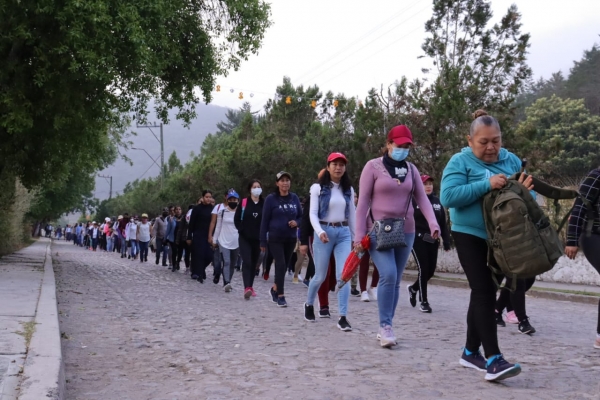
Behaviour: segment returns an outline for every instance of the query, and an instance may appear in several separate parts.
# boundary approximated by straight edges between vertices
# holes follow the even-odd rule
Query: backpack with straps
[[[522,173],[517,173],[509,178],[506,185],[500,189],[493,190],[483,197],[483,214],[488,238],[489,258],[488,266],[492,270],[494,279],[496,274],[503,274],[508,278],[512,278],[513,286],[512,291],[516,286],[516,279],[532,278],[552,269],[558,260],[564,253],[564,246],[558,234],[568,219],[570,212],[564,217],[557,230],[552,227],[550,221],[527,188],[517,181]],[[577,191],[553,187],[533,177],[534,191],[547,198],[554,199],[557,206],[559,200],[582,198],[590,215],[591,207],[586,199],[581,197]],[[593,221],[593,217],[588,219],[586,230],[590,234],[592,226],[589,221]]]

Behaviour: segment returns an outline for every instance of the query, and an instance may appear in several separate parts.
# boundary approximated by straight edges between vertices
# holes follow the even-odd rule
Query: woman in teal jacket
[[[488,255],[487,235],[482,210],[482,200],[485,194],[495,189],[500,189],[506,185],[508,177],[520,170],[521,162],[517,156],[502,148],[501,130],[498,121],[482,110],[477,110],[474,115],[475,119],[471,125],[468,141],[469,146],[453,156],[445,168],[441,184],[441,201],[444,207],[449,208],[452,225],[452,233],[460,262],[469,282],[471,293],[467,317],[467,336],[465,348],[460,360],[461,365],[486,372],[485,379],[489,381],[502,380],[519,374],[521,369],[519,364],[512,364],[505,361],[499,349],[495,316],[495,304],[496,286],[493,280],[491,270],[487,267]],[[520,182],[530,189],[533,188],[530,177]],[[480,354],[479,349],[482,344],[486,358]]]

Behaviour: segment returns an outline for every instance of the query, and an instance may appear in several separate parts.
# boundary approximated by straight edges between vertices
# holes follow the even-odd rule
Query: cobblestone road
[[[465,335],[465,319],[468,295],[466,290],[432,286],[429,293],[434,314],[422,314],[408,305],[404,286],[394,325],[400,344],[391,350],[380,348],[375,338],[377,323],[377,303],[363,303],[352,297],[349,307],[349,320],[354,330],[348,334],[337,330],[335,318],[310,323],[303,321],[302,306],[307,292],[303,285],[294,285],[286,277],[286,296],[289,307],[282,310],[269,301],[268,290],[270,284],[261,279],[254,284],[259,296],[246,302],[242,297],[241,274],[235,273],[233,292],[225,294],[219,284],[193,282],[186,273],[174,273],[152,263],[142,264],[119,258],[116,254],[92,253],[62,242],[54,242],[52,251],[57,279],[60,317],[67,382],[67,399],[236,399],[240,398],[351,399],[407,398],[420,399],[454,398],[511,399],[600,399],[600,353],[592,347],[597,307],[583,304],[528,298],[528,312],[539,333],[531,337],[519,334],[515,325],[499,328],[501,346],[508,360],[521,362],[523,369],[521,376],[499,383],[484,382],[483,373],[461,367],[458,362]],[[332,295],[332,311],[338,308]]]

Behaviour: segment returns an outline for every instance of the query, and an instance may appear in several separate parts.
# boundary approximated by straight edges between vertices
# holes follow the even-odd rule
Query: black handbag
[[[404,228],[406,217],[396,218],[389,218],[375,221],[371,210],[368,210],[374,225],[372,231],[375,235],[376,243],[375,249],[381,251],[399,247],[407,247],[405,236]],[[409,165],[409,172],[412,178],[412,186],[409,199],[407,201],[407,206],[405,214],[406,216],[411,204],[415,186],[415,181],[410,164]]]

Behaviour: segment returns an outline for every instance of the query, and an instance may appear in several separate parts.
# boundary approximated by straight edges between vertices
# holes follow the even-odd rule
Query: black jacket
[[[447,214],[438,197],[432,194],[427,196],[428,197],[432,205],[438,224],[440,227],[440,235],[443,240],[443,246],[445,250],[450,250],[450,237],[447,222]],[[426,233],[431,234],[429,224],[413,198],[415,228],[418,238]]]
[[[187,233],[187,239],[191,240],[193,236],[204,236],[207,241],[208,239],[208,233],[212,216],[212,212],[213,206],[211,205],[197,204],[193,209],[188,226]]]
[[[240,202],[236,209],[234,220],[235,225],[240,235],[249,240],[260,240],[260,231],[263,214],[264,200],[261,196],[258,203],[254,203],[251,197],[248,197]],[[244,211],[242,205],[244,200],[247,202]],[[243,221],[242,218],[242,210],[244,214]]]

